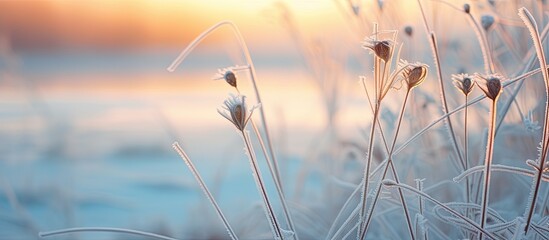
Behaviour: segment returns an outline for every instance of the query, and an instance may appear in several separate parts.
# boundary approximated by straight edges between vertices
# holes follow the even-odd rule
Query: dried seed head
[[[495,18],[491,15],[483,15],[481,18],[481,24],[485,31],[488,31],[493,25],[495,21]]]
[[[381,41],[369,39],[364,42],[363,47],[366,48],[370,49],[374,52],[376,56],[383,60],[384,62],[388,62],[391,56],[392,52],[392,45],[390,41],[388,40],[381,40]]]
[[[236,88],[237,88],[237,81],[236,76],[234,72],[229,70],[225,72],[224,77],[225,81],[230,85]]]
[[[501,79],[500,75],[495,74],[491,74],[486,76],[482,76],[478,74],[476,74],[476,83],[479,87],[485,94],[486,96],[494,101],[498,98],[502,90]]]
[[[403,77],[407,84],[408,90],[410,90],[415,87],[422,83],[425,79],[427,75],[428,71],[428,66],[425,64],[417,62],[411,64],[405,61],[401,61],[401,67],[404,68],[403,71]]]
[[[353,12],[355,16],[359,16],[360,10],[360,6],[356,4],[352,4],[351,7]]]
[[[407,36],[412,37],[413,31],[413,30],[412,26],[408,26],[410,25],[406,26],[404,29],[404,33],[405,32]]]
[[[218,70],[217,74],[212,78],[215,80],[223,80],[225,81],[231,86],[238,89],[237,86],[237,81],[236,72],[238,71],[245,70],[249,70],[249,66],[233,66],[231,67],[223,68]]]
[[[377,0],[378,6],[380,10],[383,10],[384,2],[384,0]]]
[[[470,12],[470,5],[466,3],[466,4],[463,5],[463,9],[465,13],[469,14]]]
[[[474,81],[473,77],[468,75],[469,74],[459,74],[455,75],[452,75],[453,83],[456,88],[458,88],[466,97],[471,92],[474,86]]]
[[[231,94],[229,98],[224,101],[224,105],[222,107],[223,110],[219,109],[216,111],[232,123],[238,130],[243,131],[255,108],[259,107],[259,105],[254,106],[250,109],[248,114],[246,103],[246,97],[240,95],[236,96]]]

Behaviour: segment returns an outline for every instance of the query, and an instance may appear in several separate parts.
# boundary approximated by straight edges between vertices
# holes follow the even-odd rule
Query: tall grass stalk
[[[246,63],[249,67],[250,77],[257,101],[259,104],[263,104],[261,98],[259,89],[257,85],[255,67],[249,51],[249,49],[239,29],[232,21],[221,21],[203,32],[192,41],[180,54],[172,63],[168,68],[168,71],[173,72],[194,49],[200,42],[217,29],[223,26],[229,26],[233,32],[239,44],[246,61]],[[280,197],[284,198],[284,192],[281,181],[277,158],[275,153],[266,119],[265,113],[263,107],[259,109],[264,132],[268,148],[268,154],[270,157],[271,162],[268,166],[272,166],[273,177],[277,185],[277,191]],[[299,239],[294,225],[285,203],[283,203],[285,216],[287,220],[291,231],[294,232],[294,238],[297,240]],[[261,135],[257,135],[258,138],[261,138]]]
[[[456,217],[459,218],[477,230],[483,233],[488,237],[492,239],[502,239],[484,229],[476,223],[470,219],[462,215],[456,211],[435,199],[429,195],[410,186],[403,184],[399,184],[392,180],[387,179],[382,182],[384,186],[393,187],[398,187],[396,188],[407,190],[416,194],[424,198],[441,207]]]
[[[180,156],[184,161],[190,170],[200,186],[207,198],[215,209],[217,214],[222,221],[229,235],[232,240],[238,240],[237,236],[224,215],[216,201],[203,180],[200,174],[195,167],[193,163],[189,157],[186,153],[181,147],[178,142],[174,142],[172,146],[174,149]]]
[[[487,215],[486,216],[489,193],[489,188],[491,172],[491,166],[493,155],[495,126],[496,122],[497,110],[497,98],[492,100],[491,111],[491,120],[489,130],[488,140],[487,144],[486,153],[484,173],[484,177],[483,181],[484,185],[482,197],[480,224],[481,228],[485,227]],[[482,231],[479,236],[479,239],[482,239]]]
[[[392,144],[389,153],[389,157],[382,174],[381,180],[385,180],[389,167],[391,167],[394,176],[396,181],[399,182],[397,173],[392,162],[392,155],[400,129],[402,120],[409,95],[411,89],[407,89],[403,104],[400,113]],[[376,190],[372,205],[369,210],[366,216],[366,220],[363,227],[361,224],[359,239],[360,240],[364,239],[368,229],[370,222],[372,218],[375,207],[380,195],[381,186],[380,184]],[[403,195],[401,190],[399,188],[399,195],[404,211],[411,239],[415,239],[413,231],[413,227],[409,212]]]
[[[284,235],[271,203],[270,203],[261,173],[256,158],[256,156],[251,143],[248,132],[245,130],[240,130],[241,135],[243,139],[249,159],[252,170],[252,173],[256,182],[256,186],[263,200],[264,204],[264,209],[268,218],[270,224],[269,224],[273,233],[274,239],[284,239]]]
[[[289,225],[290,229],[296,229],[292,218],[290,214],[282,187],[280,186],[279,182],[274,179],[275,173],[272,165],[268,158],[269,158],[266,148],[258,128],[253,120],[254,119],[250,119],[254,133],[258,136],[258,139],[262,150],[266,158],[269,171],[270,171],[271,176],[273,176],[273,180],[282,206],[285,218]],[[296,240],[298,240],[297,233],[294,232],[294,236]]]
[[[374,103],[373,120],[371,126],[369,140],[369,144],[367,152],[366,167],[364,171],[363,180],[363,187],[361,195],[361,202],[359,214],[359,231],[363,228],[364,222],[364,218],[367,204],[368,192],[370,173],[371,163],[373,154],[374,140],[375,130],[378,119],[380,108],[380,89],[384,88],[380,84],[379,76],[379,72],[381,60],[378,56],[374,54],[374,92],[375,90],[374,99]],[[377,24],[374,24],[374,35],[377,41],[378,28]],[[357,237],[359,236],[360,232],[357,232]]]
[[[465,170],[469,169],[468,158],[468,132],[467,128],[468,124],[468,109],[467,105],[468,99],[468,95],[465,95],[465,104],[466,106],[464,110],[464,149],[465,165],[464,170]],[[465,182],[466,186],[466,202],[469,203],[470,201],[470,184],[468,179],[467,178]]]
[[[418,196],[418,200],[419,214],[423,216],[424,216],[424,201],[422,198],[422,196]],[[416,179],[416,186],[418,190],[419,191],[423,191],[423,181],[426,179]],[[428,240],[428,231],[425,230],[423,237],[424,240]],[[416,235],[418,231],[416,229]],[[416,221],[416,225],[418,224]]]
[[[542,140],[542,147],[540,155],[539,153],[538,165],[536,169],[537,173],[533,180],[529,202],[526,209],[527,215],[525,212],[526,222],[524,230],[527,235],[534,213],[538,194],[540,190],[544,164],[546,159],[549,142],[549,136],[548,132],[549,128],[549,75],[547,71],[545,56],[537,25],[535,20],[531,14],[525,7],[520,8],[518,13],[530,32],[536,51],[540,66],[543,69],[542,74],[544,80],[546,97],[545,108],[545,117]]]
[[[258,103],[262,104],[261,98],[257,84],[256,77],[255,67],[246,43],[238,27],[231,21],[221,21],[208,29],[202,33],[191,42],[172,63],[167,69],[168,71],[173,72],[194,49],[200,42],[217,29],[223,26],[229,26],[232,30],[239,44],[246,61],[246,64],[249,66],[250,76],[256,98]],[[266,120],[265,114],[263,108],[260,108],[261,121],[263,125],[263,129],[265,132],[266,139],[274,170],[276,179],[282,187],[277,159],[273,147]]]
[[[479,24],[475,19],[470,12],[466,12],[469,21],[478,39],[482,53],[484,64],[485,73],[490,74],[494,72],[494,66],[492,57],[488,41],[485,33]]]
[[[371,164],[373,152],[373,145],[376,124],[378,120],[379,110],[380,109],[379,105],[376,100],[376,103],[374,109],[373,121],[371,127],[369,142],[369,147],[368,147],[366,167],[364,172],[363,181],[363,185],[359,218],[359,226],[358,230],[361,231],[359,234],[363,237],[362,232],[361,230],[366,226],[364,226],[365,222],[364,220],[366,209],[366,205],[368,194],[368,189],[370,173]],[[359,240],[362,240],[363,238],[359,238]]]
[[[357,237],[362,238],[362,231],[365,227],[364,221],[367,204],[368,193],[371,164],[374,139],[376,124],[379,124],[379,114],[382,101],[388,92],[393,86],[398,77],[405,69],[404,67],[397,70],[390,74],[388,73],[391,68],[391,64],[393,59],[397,31],[386,31],[386,33],[392,33],[393,37],[390,43],[386,39],[379,41],[378,38],[378,25],[374,23],[374,30],[373,39],[371,38],[364,47],[371,49],[374,53],[374,86],[375,96],[374,101],[375,103],[373,121],[371,127],[370,138],[367,155],[367,165],[364,172],[363,180],[364,184],[361,199]],[[402,45],[400,46],[397,56],[399,57]],[[383,68],[379,67],[382,62],[383,64]],[[412,231],[411,221],[409,227]]]
[[[493,164],[491,167],[492,171],[496,171],[507,172],[515,174],[533,177],[537,175],[537,172],[532,170],[509,166],[496,164]],[[453,181],[458,182],[462,181],[465,178],[469,176],[474,173],[483,171],[484,169],[484,165],[480,165],[478,166],[472,167],[453,178]],[[542,176],[542,180],[548,182],[549,180],[549,176],[543,175]]]
[[[524,81],[521,81],[518,86],[514,89],[511,95],[505,104],[500,112],[501,117],[497,124],[496,129],[496,137],[500,127],[502,124],[505,117],[509,110],[512,103],[515,102],[515,99],[518,94],[524,83]],[[523,74],[530,70],[534,65],[536,59],[536,55],[532,54],[528,59],[527,63],[522,70]],[[549,24],[547,25],[546,25],[541,33],[541,41],[545,40],[549,31]]]
[[[133,235],[151,238],[165,240],[176,240],[178,239],[157,234],[129,229],[117,228],[92,227],[82,227],[80,228],[70,228],[52,231],[43,232],[39,232],[39,237],[41,238],[72,233],[81,232],[91,232],[96,233],[105,232],[120,233]]]
[[[430,30],[421,2],[421,0],[417,0],[422,16],[425,28],[427,33],[427,37],[429,38],[430,42],[431,49],[433,53],[434,62],[436,66],[437,72],[437,77],[439,81],[440,95],[441,93],[442,109],[444,114],[447,115],[449,112],[448,104],[447,103],[442,72],[441,68],[437,42],[436,40],[435,33]],[[448,115],[445,119],[448,125],[448,129],[452,142],[454,150],[456,153],[461,164],[462,169],[460,170],[464,170],[465,165],[464,162],[463,157],[459,148],[458,145],[457,139],[454,132],[452,123],[451,119]]]

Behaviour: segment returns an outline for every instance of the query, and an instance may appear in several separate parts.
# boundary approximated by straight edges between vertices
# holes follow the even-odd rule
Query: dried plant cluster
[[[371,52],[371,58],[364,68],[365,76],[358,76],[368,103],[364,111],[371,111],[371,121],[363,124],[370,129],[365,134],[364,143],[351,144],[362,154],[355,160],[360,164],[350,172],[324,171],[326,182],[325,199],[316,199],[316,203],[301,202],[285,194],[288,186],[303,186],[302,182],[283,182],[264,111],[268,106],[262,104],[253,62],[243,37],[233,22],[225,21],[215,25],[196,38],[181,54],[168,69],[172,72],[204,38],[221,27],[230,27],[246,60],[245,65],[220,69],[214,78],[225,81],[231,94],[218,112],[237,129],[249,161],[268,226],[257,226],[270,232],[265,236],[251,236],[255,238],[279,239],[549,239],[549,176],[547,158],[549,147],[549,107],[548,103],[549,81],[545,57],[549,24],[543,10],[547,9],[545,1],[479,1],[461,6],[442,1],[417,1],[419,19],[425,28],[426,38],[416,38],[423,30],[402,24],[405,36],[398,36],[398,30],[379,30],[385,15],[391,14],[388,3],[378,2],[378,16],[371,17],[359,1],[337,1],[351,26],[359,26],[357,32],[373,32],[361,43],[364,53]],[[447,61],[441,54],[440,38],[424,10],[426,4],[442,8],[469,23],[468,29],[475,38],[481,53],[467,49],[457,50],[475,54],[461,54],[461,61],[475,62],[474,57],[483,58],[476,68],[484,72],[449,72],[463,65]],[[337,80],[325,76],[339,76],[337,67],[325,66],[329,57],[315,48],[299,33],[290,15],[286,11],[281,21],[289,30],[303,54],[311,74],[318,83],[325,99],[329,132],[338,133],[334,121],[340,107],[341,88],[337,87]],[[187,164],[227,230],[226,238],[235,239],[243,238],[243,223],[228,220],[189,157],[176,142],[173,146]],[[346,162],[327,149],[346,148],[337,134],[319,136],[330,139],[319,147],[317,156],[330,159],[330,167],[343,168]],[[414,63],[400,58],[408,48],[417,48],[418,43],[427,46],[427,52],[416,56],[433,56]],[[387,100],[400,100],[398,117],[392,121],[383,120],[382,114],[390,109]],[[254,92],[242,92],[236,87],[246,83],[240,82],[239,74],[248,74]],[[434,93],[421,89],[426,83],[438,86],[439,91]],[[518,11],[517,17],[499,16],[497,11]],[[256,103],[251,107],[246,100],[245,94],[255,95]],[[258,165],[265,158],[268,174],[262,173]],[[265,179],[273,180],[275,190],[268,191]],[[436,114],[433,119],[422,120],[421,114]],[[67,232],[62,230],[41,234],[47,236]],[[432,99],[423,105],[416,103],[422,99]],[[542,89],[544,93],[535,95],[535,89]],[[151,236],[163,239],[171,239],[164,236]],[[478,12],[481,5],[486,11]],[[536,143],[531,147],[524,143]],[[455,88],[449,87],[452,80]]]

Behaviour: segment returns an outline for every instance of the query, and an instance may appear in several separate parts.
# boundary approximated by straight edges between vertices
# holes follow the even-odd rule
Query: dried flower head
[[[360,6],[355,3],[351,3],[351,7],[354,15],[357,16],[359,16],[360,12]]]
[[[405,25],[404,32],[405,32],[407,36],[412,37],[413,33],[413,29],[412,26],[408,25],[406,27]]]
[[[483,76],[479,74],[475,74],[475,81],[479,88],[484,92],[486,96],[494,101],[498,98],[502,90],[501,78],[502,78],[500,75],[494,74]]]
[[[467,75],[469,74],[465,74],[461,73],[463,74],[452,75],[453,82],[454,86],[460,90],[466,96],[470,95],[469,94],[472,90],[474,86],[474,81],[475,83],[473,76]]]
[[[481,16],[481,24],[485,31],[488,31],[493,25],[495,21],[495,20],[494,16],[490,15],[485,15]]]
[[[381,59],[385,62],[388,62],[392,54],[392,49],[393,45],[391,40],[375,40],[374,38],[370,37],[363,42],[363,48],[366,48],[372,50],[375,54],[375,55]]]
[[[254,105],[248,112],[245,100],[247,98],[242,95],[235,96],[237,95],[230,94],[230,97],[224,101],[224,105],[222,106],[223,110],[219,109],[216,111],[228,120],[235,125],[235,127],[241,131],[244,130],[254,110],[261,105]]]
[[[233,87],[237,88],[237,78],[235,72],[242,70],[245,70],[250,68],[247,66],[232,66],[234,67],[229,67],[221,69],[218,69],[218,73],[212,78],[215,80],[224,80],[230,85]]]
[[[400,68],[402,68],[402,75],[404,80],[407,84],[408,90],[410,90],[415,87],[422,83],[425,79],[427,75],[428,71],[428,66],[425,64],[419,62],[413,63],[409,63],[405,60],[401,60],[400,64]]]
[[[465,13],[469,14],[470,12],[470,5],[466,3],[466,4],[463,5],[463,9]]]

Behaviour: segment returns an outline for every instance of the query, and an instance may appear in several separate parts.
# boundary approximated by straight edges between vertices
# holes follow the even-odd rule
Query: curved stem
[[[500,119],[497,124],[495,133],[497,137],[499,129],[503,122],[503,120],[507,114],[509,110],[512,103],[515,102],[516,96],[517,96],[519,91],[522,87],[525,81],[521,81],[517,87],[515,87],[514,91],[503,106],[503,108],[500,112]],[[532,68],[534,64],[537,56],[532,54],[528,59],[527,63],[523,69],[522,68],[522,73],[526,73],[528,71]],[[541,41],[545,40],[546,37],[549,32],[549,24],[547,25],[546,25],[541,33]],[[523,62],[526,62],[526,59],[524,59]]]
[[[524,231],[527,233],[532,220],[533,215],[534,215],[537,198],[540,188],[543,172],[543,167],[546,160],[547,152],[549,145],[549,137],[548,133],[549,129],[549,74],[546,67],[542,73],[545,86],[546,99],[545,106],[545,121],[543,130],[542,143],[543,143],[541,152],[536,177],[534,177],[531,189],[530,198],[530,203],[527,207],[527,218]],[[526,8],[523,7],[519,9],[519,15],[529,30],[535,47],[540,66],[546,66],[545,56],[537,25],[534,19],[530,13]]]
[[[437,72],[437,76],[439,81],[439,85],[443,110],[444,114],[448,114],[449,112],[448,104],[447,103],[441,67],[437,41],[434,32],[430,30],[421,4],[421,0],[417,0],[423,17],[424,25],[426,29],[428,37],[430,41],[431,49],[433,53],[434,62],[436,66]],[[446,118],[448,124],[448,128],[451,139],[452,139],[453,147],[461,164],[462,170],[464,170],[464,161],[460,150],[458,146],[456,136],[455,136],[451,119],[448,115]]]
[[[44,237],[48,237],[52,236],[65,234],[79,232],[108,232],[121,233],[141,236],[148,237],[165,240],[177,240],[177,239],[157,234],[146,232],[128,229],[116,228],[91,227],[90,227],[84,227],[80,228],[70,228],[58,230],[43,232],[39,232],[39,237],[43,238]]]
[[[521,168],[508,166],[504,165],[493,164],[491,167],[493,172],[494,171],[508,172],[512,173],[519,174],[526,176],[532,177],[536,175],[536,172],[534,171],[529,170]],[[469,176],[474,173],[483,171],[483,170],[485,166],[484,165],[481,165],[470,168],[459,175],[453,178],[453,181],[458,182]],[[549,182],[549,176],[545,175],[543,175],[542,180],[547,182],[548,180]]]
[[[191,42],[172,63],[168,68],[168,71],[173,72],[198,44],[214,31],[222,26],[229,26],[232,30],[239,44],[250,70],[250,76],[257,101],[262,104],[256,80],[256,74],[254,65],[246,43],[238,27],[231,21],[221,21],[208,29],[202,33]],[[282,186],[280,176],[277,159],[275,155],[265,116],[264,107],[259,108],[262,124],[264,129],[267,143],[272,162],[273,169],[275,173],[275,178],[279,185]],[[295,229],[291,229],[295,232]]]
[[[467,13],[468,16],[471,24],[473,25],[473,28],[477,36],[481,49],[484,61],[484,65],[485,71],[488,74],[493,73],[494,69],[494,67],[488,41],[485,33],[478,23],[471,14],[472,13]]]
[[[390,180],[384,180],[383,184],[390,187],[396,187],[410,191],[416,194],[421,196],[435,204],[443,208],[456,217],[457,217],[468,223],[470,225],[479,231],[483,233],[488,237],[492,239],[501,239],[481,227],[473,221],[463,216],[454,210],[448,207],[442,203],[435,199],[429,195],[410,186],[402,184],[400,184]]]

